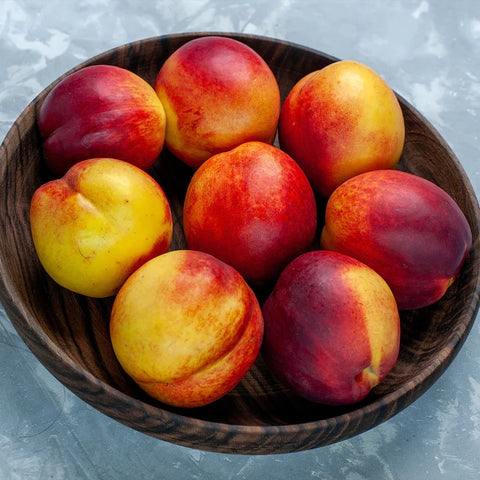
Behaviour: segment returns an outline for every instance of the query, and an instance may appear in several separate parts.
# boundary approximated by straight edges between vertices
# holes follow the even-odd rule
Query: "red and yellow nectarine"
[[[205,405],[220,398],[237,385],[256,359],[263,339],[263,320],[260,307],[254,294],[239,274],[231,267],[210,255],[192,250],[175,250],[152,259],[137,270],[124,284],[116,297],[111,314],[110,331],[114,351],[123,368],[150,396],[167,404],[182,407],[196,407]]]
[[[435,184],[416,175],[396,170],[378,170],[359,175],[348,180],[334,191],[327,203],[324,226],[321,237],[321,248],[337,251],[352,256],[365,263],[378,272],[388,283],[394,294],[400,309],[413,309],[427,306],[439,300],[456,277],[472,245],[472,235],[467,219],[455,202],[447,193]]]
[[[335,405],[350,404],[362,400],[377,384],[383,380],[396,363],[399,351],[400,337],[400,318],[393,294],[384,280],[374,271],[357,260],[342,254],[326,251],[310,251],[298,257],[289,264],[281,274],[272,292],[263,306],[265,332],[262,353],[269,367],[298,394],[312,401]]]
[[[30,218],[33,241],[40,261],[48,274],[60,285],[75,292],[93,297],[107,297],[115,294],[129,275],[145,261],[169,250],[172,234],[172,218],[167,198],[158,183],[144,171],[126,162],[114,159],[98,158],[81,161],[72,166],[62,178],[45,183],[36,190],[31,201]]]
[[[286,153],[271,145],[260,142],[247,142],[230,151],[218,154],[210,158],[196,171],[191,180],[185,197],[183,219],[185,235],[189,248],[204,251],[216,256],[238,270],[246,280],[255,284],[264,284],[275,278],[289,261],[309,248],[315,235],[317,222],[317,210],[313,191],[303,171]]]
[[[165,132],[165,111],[152,86],[139,76],[126,69],[109,65],[94,65],[79,70],[60,81],[49,93],[39,108],[38,117],[38,125],[42,136],[45,160],[50,170],[57,176],[62,176],[75,162],[96,157],[108,157],[126,161],[146,171],[154,163],[163,148]]]
[[[357,174],[376,169],[392,168],[397,164],[403,149],[405,133],[404,119],[400,105],[394,93],[385,81],[372,69],[358,62],[344,60],[333,63],[302,78],[291,90],[282,107],[279,124],[279,139],[281,148],[291,155],[305,171],[315,190],[321,195],[327,197],[345,180]]]
[[[158,74],[154,87],[165,108],[167,120],[165,145],[174,155],[191,167],[197,168],[209,157],[220,152],[230,150],[242,143],[255,140],[270,143],[274,142],[280,109],[280,93],[276,79],[268,65],[258,53],[244,43],[230,38],[218,36],[207,36],[192,40],[180,47],[165,61]]]

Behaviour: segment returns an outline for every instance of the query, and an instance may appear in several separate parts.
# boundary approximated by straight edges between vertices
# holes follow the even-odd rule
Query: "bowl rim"
[[[103,413],[132,428],[131,424],[115,416],[104,403],[94,404],[82,396],[81,390],[65,383],[58,372],[63,369],[75,373],[76,383],[85,382],[98,385],[102,396],[112,396],[126,405],[131,404],[140,405],[147,414],[157,417],[165,416],[171,419],[186,432],[201,426],[204,430],[204,435],[222,433],[229,435],[240,433],[262,435],[271,433],[285,441],[284,452],[276,450],[271,453],[281,453],[297,451],[292,434],[300,427],[305,432],[312,434],[333,423],[338,426],[357,423],[367,415],[376,417],[376,412],[394,402],[398,407],[384,412],[379,423],[368,425],[351,436],[357,435],[387,420],[408,406],[433,385],[451,363],[465,341],[475,321],[480,305],[480,275],[479,271],[480,257],[479,236],[474,239],[469,257],[474,256],[476,281],[468,302],[459,310],[455,333],[437,354],[435,360],[425,369],[404,383],[398,388],[367,404],[348,412],[324,419],[292,424],[250,425],[216,422],[188,416],[188,410],[183,414],[170,411],[131,396],[101,380],[70,357],[42,330],[34,327],[37,323],[33,315],[22,305],[16,304],[10,288],[10,281],[4,277],[5,268],[3,257],[0,255],[0,301],[10,321],[22,339],[40,362],[67,388],[84,401]],[[302,50],[336,61],[340,59],[313,48],[285,40],[261,35],[219,31],[188,32],[149,37],[130,42],[111,48],[75,65],[48,85],[30,101],[11,126],[0,146],[0,173],[4,167],[6,146],[17,133],[18,127],[27,116],[36,110],[38,104],[61,79],[86,66],[100,61],[121,48],[129,48],[141,43],[158,41],[175,38],[186,41],[201,36],[211,35],[226,36],[240,40],[260,40]],[[395,91],[401,105],[412,112],[441,146],[445,149],[464,180],[466,192],[475,213],[475,228],[480,231],[480,210],[478,200],[470,181],[461,163],[445,140],[431,123],[409,102]],[[192,439],[186,437],[183,443],[180,432],[172,436],[173,443],[192,446]],[[213,451],[232,453],[232,445],[226,450],[216,449]],[[240,447],[238,453],[255,454],[255,451],[244,451]],[[154,432],[138,429],[149,435],[157,436]],[[306,447],[315,449],[328,443]],[[201,449],[212,450],[207,446],[197,445]],[[426,389],[419,393],[419,387],[426,385]],[[160,428],[157,433],[164,433]]]

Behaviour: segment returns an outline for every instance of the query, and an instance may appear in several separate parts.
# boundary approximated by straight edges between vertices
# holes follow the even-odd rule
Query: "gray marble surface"
[[[89,57],[128,42],[152,36],[189,31],[227,31],[260,34],[296,42],[342,58],[356,59],[373,67],[403,96],[428,118],[457,154],[478,194],[480,190],[480,0],[364,0],[360,1],[308,0],[147,0],[0,0],[0,142],[28,102],[59,75]],[[237,456],[199,451],[153,439],[121,425],[81,401],[49,374],[22,342],[0,306],[0,480],[92,479],[302,479],[351,480],[394,479],[479,479],[480,464],[480,328],[477,320],[464,346],[446,373],[419,400],[384,424],[357,437],[326,447],[300,453],[260,456]]]

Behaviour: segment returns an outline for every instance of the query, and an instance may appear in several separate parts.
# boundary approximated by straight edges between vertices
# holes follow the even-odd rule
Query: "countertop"
[[[0,11],[0,142],[25,106],[52,81],[72,67],[103,51],[132,41],[159,35],[195,31],[223,31],[259,34],[298,43],[344,59],[355,59],[372,67],[388,81],[389,85],[420,111],[432,123],[457,155],[478,195],[480,191],[480,2],[469,0],[388,0],[339,1],[329,0],[264,0],[248,1],[212,0],[75,0],[1,0]],[[321,479],[326,480],[425,479],[479,479],[480,464],[480,326],[477,319],[464,346],[444,375],[418,400],[390,420],[361,435],[330,446],[293,454],[241,456],[200,451],[154,439],[120,424],[95,410],[71,393],[44,368],[23,343],[0,306],[0,480],[36,479],[117,479]]]

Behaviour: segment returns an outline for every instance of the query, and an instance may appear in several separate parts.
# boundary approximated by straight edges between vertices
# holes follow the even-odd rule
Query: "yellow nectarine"
[[[130,276],[117,295],[112,309],[110,325],[111,340],[116,356],[124,369],[150,396],[167,404],[182,407],[195,407],[205,405],[219,399],[235,386],[247,372],[257,357],[263,337],[263,320],[259,304],[254,294],[237,271],[209,254],[192,250],[174,250],[150,260]]]
[[[82,161],[73,165],[62,178],[45,183],[36,190],[31,201],[30,216],[32,236],[39,259],[48,274],[60,285],[75,292],[94,297],[107,297],[115,294],[129,275],[145,261],[168,250],[172,236],[172,219],[169,205],[163,190],[153,178],[141,169],[123,161],[106,158],[97,158]]]

